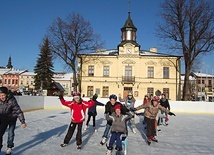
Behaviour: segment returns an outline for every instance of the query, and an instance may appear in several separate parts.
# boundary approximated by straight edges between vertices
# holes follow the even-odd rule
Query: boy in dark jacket
[[[119,102],[117,102],[117,96],[114,94],[113,94],[109,96],[109,100],[111,100],[107,102],[105,106],[105,110],[104,115],[108,115],[107,114],[111,115],[114,111],[114,106],[118,105],[118,103],[121,107],[121,113],[125,115],[127,111],[128,112],[130,111],[123,105]],[[107,120],[106,127],[102,137],[102,139],[100,143],[102,145],[104,145],[106,143],[110,129],[112,124],[112,120]]]
[[[96,119],[97,113],[96,107],[99,106],[104,106],[104,104],[98,101],[97,102],[98,95],[96,94],[95,93],[91,99],[92,100],[96,101],[95,102],[95,104],[91,107],[88,109],[88,117],[85,128],[83,129],[86,130],[87,129],[90,121],[91,117],[93,117],[93,126],[95,133],[97,130],[95,125],[96,121],[95,123]]]
[[[169,110],[170,110],[170,105],[168,99],[167,100],[166,96],[164,92],[162,95],[162,98],[160,100],[160,105],[164,107]],[[160,118],[159,121],[160,124],[163,124],[168,125],[168,117],[167,113],[166,113],[163,111],[161,111],[161,114],[165,116],[164,118]]]
[[[85,120],[85,113],[86,109],[91,107],[94,105],[95,101],[91,100],[87,102],[88,101],[83,101],[80,96],[80,92],[73,92],[73,99],[72,101],[68,101],[64,100],[64,99],[62,95],[59,95],[60,103],[61,101],[62,105],[69,107],[71,110],[71,122],[68,129],[67,133],[64,139],[64,142],[59,146],[63,147],[67,146],[69,142],[72,137],[76,127],[76,125],[78,129],[77,130],[76,139],[77,149],[81,149],[82,139],[82,127],[83,123]]]
[[[121,106],[118,104],[114,106],[115,112],[114,111],[111,115],[107,114],[106,117],[107,120],[111,120],[112,122],[111,133],[110,142],[109,140],[109,145],[107,147],[107,155],[111,155],[114,143],[116,142],[116,150],[119,152],[123,151],[122,150],[122,138],[123,134],[127,135],[128,134],[127,125],[126,125],[128,120],[129,121],[135,115],[133,115],[129,112],[126,113],[126,115],[123,115],[121,112]]]
[[[23,128],[27,127],[26,126],[24,115],[19,105],[18,104],[16,99],[8,89],[7,87],[0,87],[0,151],[2,147],[3,137],[3,136],[8,126],[9,126],[8,135],[7,147],[6,154],[11,154],[12,150],[13,146],[14,148],[14,142],[13,144],[15,134],[15,130],[17,118],[19,118]]]

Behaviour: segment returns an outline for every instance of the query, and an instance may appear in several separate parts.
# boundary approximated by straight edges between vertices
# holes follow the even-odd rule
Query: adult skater
[[[156,119],[155,119],[158,113],[158,110],[161,110],[169,114],[170,115],[174,115],[175,117],[175,114],[171,112],[167,109],[163,107],[159,104],[159,98],[158,96],[154,96],[152,100],[151,99],[151,103],[152,104],[148,103],[144,105],[141,105],[135,108],[130,109],[133,111],[136,111],[142,109],[147,109],[144,113],[145,119],[147,126],[147,134],[146,132],[147,138],[147,142],[150,146],[151,141],[158,142],[158,141],[155,137],[155,123]]]
[[[88,101],[85,101],[81,99],[81,97],[80,92],[73,92],[73,99],[72,101],[68,101],[64,100],[63,95],[59,95],[60,103],[61,101],[62,105],[69,107],[71,110],[71,122],[68,129],[67,133],[64,139],[64,142],[59,146],[63,147],[67,146],[72,137],[76,127],[77,125],[76,141],[77,149],[81,149],[82,141],[82,127],[83,123],[85,120],[85,113],[86,109],[92,107],[95,103],[96,102],[92,100]]]
[[[162,93],[162,96],[160,100],[160,105],[164,107],[169,110],[170,110],[170,105],[168,99],[166,98],[166,94],[164,93]],[[168,119],[169,121],[168,117],[167,113],[166,113],[163,111],[161,111],[161,114],[164,115],[164,119],[163,117],[161,118],[159,118],[159,122],[160,126],[161,124],[166,125],[168,125]]]
[[[17,118],[19,118],[20,123],[21,121],[21,125],[24,129],[26,126],[24,115],[16,99],[8,89],[7,87],[0,87],[0,151],[3,146],[2,144],[3,142],[3,136],[8,126],[9,126],[8,133],[7,146],[6,155],[8,155],[12,153],[12,149],[14,146],[15,129],[16,127]]]
[[[132,93],[130,92],[129,92],[126,98],[123,99],[121,96],[121,94],[119,94],[119,101],[121,102],[125,102],[125,105],[128,109],[133,108],[134,108],[136,100],[135,99]],[[134,116],[130,121],[132,129],[132,132],[135,133],[136,133],[135,118]]]

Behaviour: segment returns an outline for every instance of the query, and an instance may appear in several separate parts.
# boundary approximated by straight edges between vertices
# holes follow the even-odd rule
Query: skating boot
[[[81,145],[77,145],[77,149],[80,150],[81,150],[82,146],[81,148]]]
[[[62,147],[66,147],[68,144],[63,143],[59,145]]]
[[[106,143],[107,139],[108,138],[104,137],[103,138],[100,143],[102,145],[104,145]]]
[[[158,140],[154,137],[152,137],[151,140],[157,143],[158,143]]]
[[[12,148],[7,148],[5,155],[11,155],[12,151]]]
[[[85,125],[84,130],[87,130],[88,129],[88,125]]]
[[[149,146],[151,143],[151,139],[147,139],[146,141]]]
[[[134,127],[132,130],[132,131],[135,135],[136,133],[136,131]]]

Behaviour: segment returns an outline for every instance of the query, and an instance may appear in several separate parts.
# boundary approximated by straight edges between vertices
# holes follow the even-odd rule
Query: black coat
[[[0,101],[0,118],[1,122],[3,122],[12,120],[16,120],[18,117],[20,121],[22,124],[25,124],[25,120],[24,115],[20,107],[17,102],[16,98],[12,95],[10,94],[5,101]]]

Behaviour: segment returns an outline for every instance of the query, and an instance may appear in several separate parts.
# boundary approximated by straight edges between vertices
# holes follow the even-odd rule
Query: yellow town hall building
[[[136,99],[143,99],[145,94],[149,95],[159,95],[164,92],[169,100],[180,100],[180,62],[181,56],[170,55],[166,54],[161,54],[157,52],[157,48],[150,48],[150,51],[145,50],[141,50],[139,45],[136,40],[136,35],[137,29],[134,25],[129,12],[128,17],[124,25],[121,29],[122,35],[121,41],[116,50],[98,50],[93,53],[81,54],[78,62],[80,67],[81,91],[85,96],[89,97],[96,93],[97,93],[99,97],[108,98],[112,94],[120,94],[124,97],[127,96],[128,92],[132,92]]]

